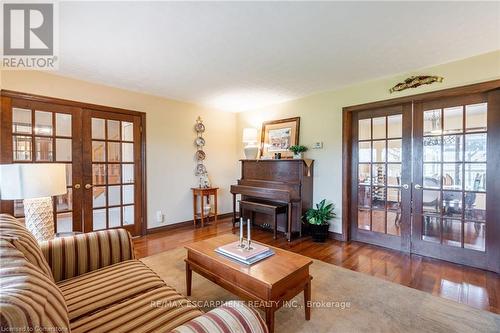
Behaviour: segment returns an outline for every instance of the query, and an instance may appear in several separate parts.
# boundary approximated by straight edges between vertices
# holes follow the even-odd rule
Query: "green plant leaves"
[[[327,222],[337,215],[334,212],[335,207],[333,203],[326,203],[326,199],[322,199],[319,203],[316,204],[316,208],[311,208],[307,210],[303,217],[307,220],[309,224],[318,225],[324,225],[329,223]]]
[[[295,154],[307,151],[308,149],[307,147],[300,145],[292,145],[294,146],[290,146],[289,149],[291,151]]]

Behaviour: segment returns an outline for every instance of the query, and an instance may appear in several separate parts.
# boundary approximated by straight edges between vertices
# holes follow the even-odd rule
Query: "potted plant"
[[[329,221],[337,215],[333,212],[335,207],[333,203],[326,203],[326,199],[324,199],[318,204],[316,204],[316,208],[312,208],[308,209],[303,217],[306,220],[310,227],[313,241],[318,242],[324,242],[328,236]]]
[[[289,147],[289,150],[293,152],[294,155],[293,156],[294,159],[301,159],[302,157],[302,153],[306,151],[307,151],[308,148],[304,146],[300,145],[294,145]]]

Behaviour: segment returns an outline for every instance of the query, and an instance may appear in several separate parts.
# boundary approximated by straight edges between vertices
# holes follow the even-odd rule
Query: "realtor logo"
[[[56,69],[57,58],[55,52],[55,44],[56,40],[55,35],[55,3],[46,2],[42,3],[3,3],[3,55],[2,64],[4,68],[15,69]]]

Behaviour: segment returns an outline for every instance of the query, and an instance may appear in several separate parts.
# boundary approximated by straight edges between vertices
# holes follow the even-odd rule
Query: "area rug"
[[[311,321],[304,321],[303,294],[298,295],[285,307],[277,310],[275,320],[275,333],[308,332],[385,332],[500,332],[500,315],[476,309],[417,290],[319,261],[315,260],[310,269],[312,277],[312,302]],[[184,295],[186,294],[185,281],[185,260],[186,252],[183,247],[140,259],[150,267],[168,284]],[[191,299],[206,312],[224,301],[238,298],[222,288],[193,272],[192,293]]]

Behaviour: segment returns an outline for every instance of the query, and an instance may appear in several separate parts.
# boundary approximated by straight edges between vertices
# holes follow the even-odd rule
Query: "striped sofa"
[[[9,215],[0,214],[0,332],[176,332],[181,333],[206,332],[246,332],[265,333],[268,329],[258,313],[239,302],[229,302],[205,314],[195,307],[189,300],[167,285],[152,270],[134,257],[133,247],[129,233],[123,229],[108,230],[55,239],[38,244],[22,223]]]

